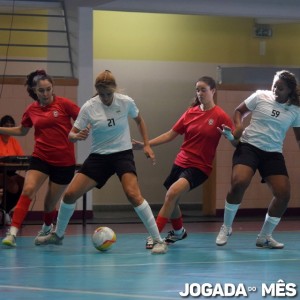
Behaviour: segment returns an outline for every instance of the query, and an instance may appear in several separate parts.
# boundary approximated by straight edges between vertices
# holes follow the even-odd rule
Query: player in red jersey
[[[161,232],[169,220],[171,221],[173,230],[169,232],[165,240],[169,244],[183,239],[187,237],[187,233],[183,226],[182,214],[179,205],[179,200],[184,194],[202,184],[206,181],[212,170],[212,166],[218,144],[222,135],[220,131],[234,128],[230,117],[218,106],[214,102],[214,95],[216,91],[216,84],[214,79],[205,75],[196,81],[196,96],[194,102],[180,118],[170,130],[155,138],[149,141],[151,146],[155,146],[169,142],[173,140],[180,135],[184,135],[184,139],[173,165],[171,172],[163,184],[167,190],[164,203],[158,214],[156,221],[159,231]],[[153,241],[151,237],[147,237],[146,248],[150,250],[153,246]],[[140,143],[134,140],[134,149],[140,149]]]
[[[70,182],[74,175],[75,167],[75,161],[74,144],[68,140],[68,135],[72,127],[72,120],[76,119],[80,109],[77,105],[67,98],[56,96],[53,91],[53,79],[43,70],[38,70],[28,74],[26,83],[27,91],[34,102],[28,106],[23,115],[21,123],[19,126],[7,128],[0,126],[0,134],[4,134],[16,136],[25,136],[33,126],[34,128],[34,138],[35,142],[29,169],[26,173],[24,185],[22,192],[13,214],[12,224],[7,233],[6,237],[2,240],[2,244],[10,247],[16,247],[16,236],[25,218],[32,200],[39,189],[46,180],[49,179],[48,188],[44,202],[44,223],[42,229],[37,235],[47,235],[52,229],[52,223],[56,215],[56,205],[63,193],[66,187]]]

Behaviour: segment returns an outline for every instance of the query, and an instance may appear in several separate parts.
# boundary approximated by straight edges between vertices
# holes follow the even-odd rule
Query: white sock
[[[17,227],[11,226],[9,231],[11,235],[17,236],[17,234],[19,230]]]
[[[226,201],[228,200],[225,200],[224,220],[224,225],[227,227],[232,227],[232,224],[237,212],[239,208],[240,204],[231,204]]]
[[[280,222],[281,218],[276,217],[272,217],[268,215],[268,213],[267,212],[264,223],[261,230],[259,234],[259,236],[268,236],[272,235],[272,231],[273,232],[275,228],[278,224]]]
[[[72,204],[67,204],[62,201],[61,202],[57,219],[57,223],[56,227],[55,232],[58,237],[60,237],[64,236],[67,226],[75,210],[76,204],[76,202]]]
[[[42,231],[45,233],[49,231],[52,227],[52,225],[47,226],[45,223],[44,223],[42,227]]]
[[[181,229],[177,230],[173,230],[175,235],[182,235],[184,228],[182,227]]]
[[[134,208],[137,214],[142,221],[147,230],[154,240],[156,240],[162,242],[162,239],[158,230],[158,228],[154,217],[151,209],[147,201],[144,199],[143,203],[140,205]]]

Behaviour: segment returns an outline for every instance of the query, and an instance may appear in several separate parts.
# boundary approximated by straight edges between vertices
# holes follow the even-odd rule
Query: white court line
[[[85,265],[87,264],[81,265],[74,265],[52,266],[47,266],[43,265],[39,266],[34,266],[12,267],[0,267],[0,270],[5,270],[26,269],[49,268],[49,269],[70,268],[68,269],[77,268],[97,268],[102,267],[100,268],[107,267],[128,267],[149,266],[174,265],[205,264],[214,264],[219,263],[217,264],[238,263],[261,262],[295,262],[300,261],[300,258],[294,258],[289,259],[281,259],[259,260],[241,260],[219,261],[208,261],[202,262],[204,261],[196,262],[198,261],[184,262],[172,262],[168,263],[164,262],[155,263],[151,262],[152,263],[126,264],[111,264]]]
[[[90,291],[76,290],[56,289],[50,289],[46,288],[18,286],[4,285],[0,285],[0,288],[9,289],[17,289],[25,291],[35,291],[33,292],[39,291],[56,293],[71,294],[93,295],[105,296],[109,296],[113,297],[114,296],[133,299],[133,298],[142,299],[149,299],[170,300],[174,300],[174,297],[153,296],[145,295],[125,294],[114,293],[102,292],[96,292]]]

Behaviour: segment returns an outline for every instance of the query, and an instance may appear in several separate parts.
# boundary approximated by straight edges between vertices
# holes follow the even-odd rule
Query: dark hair
[[[40,80],[48,80],[53,86],[53,79],[47,74],[45,70],[37,70],[33,72],[31,72],[28,76],[27,74],[27,79],[25,85],[26,87],[27,85],[27,91],[30,97],[36,101],[38,101],[38,97],[34,91],[34,89],[37,85]]]
[[[287,70],[277,71],[274,77],[274,79],[278,78],[279,79],[283,81],[284,81],[287,86],[291,91],[289,95],[288,104],[289,105],[293,105],[300,106],[300,101],[299,96],[300,98],[300,92],[297,80],[295,75]]]
[[[210,88],[211,89],[216,89],[216,81],[211,77],[207,76],[203,76],[199,78],[196,82],[196,83],[200,81],[205,82]],[[200,105],[200,102],[197,96],[196,95],[191,105],[190,106],[190,107],[194,107]]]
[[[12,116],[8,115],[6,115],[2,117],[0,121],[0,126],[2,127],[7,123],[12,123],[15,127],[15,121]]]

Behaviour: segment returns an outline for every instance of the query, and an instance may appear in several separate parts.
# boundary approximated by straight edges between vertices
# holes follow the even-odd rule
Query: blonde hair
[[[95,87],[98,91],[99,88],[103,88],[107,89],[116,90],[117,86],[115,78],[111,72],[112,71],[106,70],[98,74],[95,81]]]

